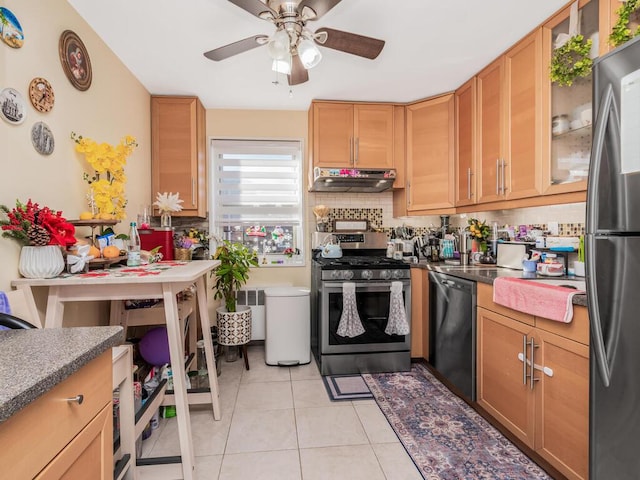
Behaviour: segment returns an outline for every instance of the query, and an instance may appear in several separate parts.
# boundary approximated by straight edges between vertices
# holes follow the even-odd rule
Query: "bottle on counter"
[[[131,222],[130,225],[129,239],[127,257],[127,266],[140,266],[141,260],[140,256],[141,244],[140,237],[137,228],[136,222]]]

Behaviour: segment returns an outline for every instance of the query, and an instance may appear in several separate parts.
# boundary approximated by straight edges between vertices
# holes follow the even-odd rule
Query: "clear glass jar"
[[[171,213],[167,211],[163,211],[161,214],[160,222],[160,226],[163,227],[171,227],[172,220],[171,219]]]

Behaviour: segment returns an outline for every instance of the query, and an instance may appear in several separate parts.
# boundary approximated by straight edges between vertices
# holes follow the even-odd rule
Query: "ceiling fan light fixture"
[[[322,55],[320,51],[314,43],[314,42],[306,38],[301,40],[298,46],[298,54],[303,65],[307,70],[314,67],[322,60]]]
[[[279,29],[268,42],[268,48],[269,54],[273,60],[281,60],[287,57],[290,53],[290,43],[289,34],[283,29]]]
[[[291,56],[286,56],[281,59],[274,59],[272,63],[272,70],[277,73],[280,73],[288,75],[291,73]]]

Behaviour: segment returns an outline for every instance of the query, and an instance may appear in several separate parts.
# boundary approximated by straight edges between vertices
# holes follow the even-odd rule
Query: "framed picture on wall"
[[[85,91],[90,87],[92,79],[92,72],[90,60],[88,53],[83,43],[77,35],[72,30],[66,30],[60,35],[59,46],[59,53],[62,66],[67,77],[73,86],[78,90]]]

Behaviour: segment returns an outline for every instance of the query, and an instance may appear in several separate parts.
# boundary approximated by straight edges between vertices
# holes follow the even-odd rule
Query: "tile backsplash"
[[[430,227],[440,227],[441,221],[438,215],[414,217],[393,217],[392,192],[386,192],[375,194],[360,194],[310,193],[308,197],[308,222],[314,226],[316,221],[311,209],[316,205],[322,204],[330,208],[330,224],[335,219],[367,219],[372,226],[388,231],[393,227],[405,225],[414,227],[416,232],[423,233]],[[585,208],[585,203],[568,204],[483,212],[479,211],[472,214],[459,214],[450,216],[450,224],[454,227],[463,227],[467,225],[467,219],[472,217],[486,220],[488,224],[496,220],[500,226],[511,225],[531,225],[547,231],[550,222],[556,222],[558,226],[558,235],[565,236],[576,236],[584,234]]]

